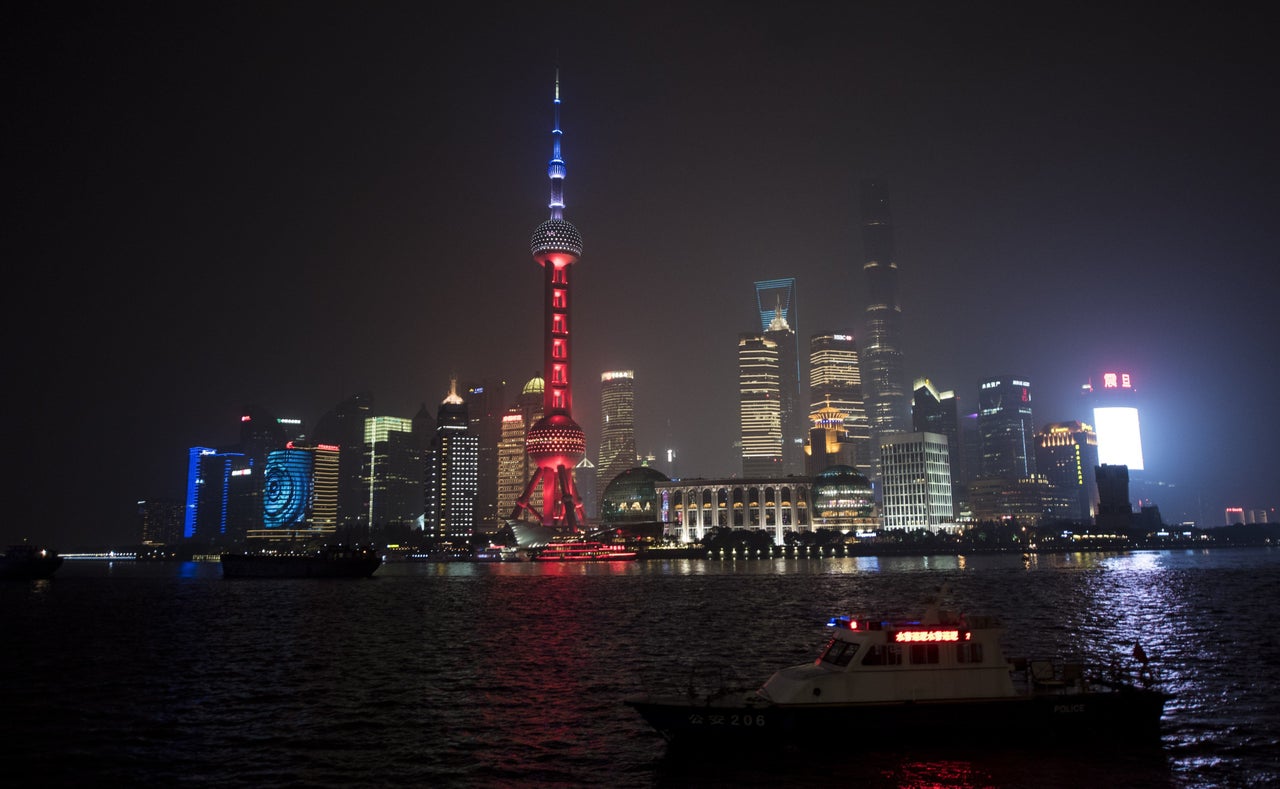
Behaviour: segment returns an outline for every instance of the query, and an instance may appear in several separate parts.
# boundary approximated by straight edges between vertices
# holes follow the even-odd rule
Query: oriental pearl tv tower
[[[542,526],[560,531],[581,531],[586,516],[571,472],[585,454],[585,433],[572,417],[570,315],[571,294],[570,275],[572,266],[582,255],[582,239],[575,226],[563,218],[563,183],[567,171],[561,155],[559,76],[556,70],[554,101],[553,155],[548,165],[550,184],[550,218],[537,227],[531,238],[531,256],[543,267],[544,329],[544,395],[543,416],[526,433],[526,454],[538,466],[511,514],[511,521],[517,521],[523,509],[538,518]],[[542,491],[542,512],[537,512],[530,504],[530,499],[540,484]]]

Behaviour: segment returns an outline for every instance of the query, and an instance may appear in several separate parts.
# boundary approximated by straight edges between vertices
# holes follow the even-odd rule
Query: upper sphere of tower
[[[580,257],[582,253],[582,238],[576,227],[565,219],[550,219],[540,224],[531,237],[531,251],[535,258],[543,254],[558,252],[571,254],[575,257]]]

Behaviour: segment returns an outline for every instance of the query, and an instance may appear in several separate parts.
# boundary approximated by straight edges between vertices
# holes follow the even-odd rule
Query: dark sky
[[[1009,372],[1032,381],[1037,423],[1085,417],[1078,387],[1104,367],[1132,372],[1142,395],[1144,437],[1150,474],[1194,490],[1211,525],[1227,504],[1258,508],[1280,504],[1275,442],[1278,235],[1275,18],[1152,6],[934,3],[483,3],[468,12],[425,3],[122,3],[30,9],[4,27],[11,228],[6,233],[10,500],[21,504],[1,535],[67,544],[134,540],[133,501],[183,495],[187,446],[233,444],[245,403],[313,422],[346,394],[371,391],[377,413],[407,416],[445,396],[450,375],[505,378],[513,392],[541,366],[540,272],[528,253],[528,235],[546,216],[553,66],[561,63],[567,216],[584,233],[585,253],[575,272],[575,414],[596,444],[600,371],[635,369],[639,449],[676,448],[684,477],[736,473],[736,335],[754,324],[753,280],[796,276],[798,333],[861,326],[864,301],[857,183],[882,176],[890,185],[901,279],[907,377],[927,376],[972,408],[979,377]]]

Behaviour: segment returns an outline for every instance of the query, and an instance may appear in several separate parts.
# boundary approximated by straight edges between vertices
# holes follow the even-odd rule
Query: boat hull
[[[48,579],[52,577],[63,562],[63,557],[56,556],[31,559],[14,559],[0,558],[0,579],[33,580]]]
[[[1005,698],[871,703],[776,705],[754,696],[700,703],[686,699],[636,696],[625,701],[670,742],[721,740],[743,742],[783,740],[798,745],[836,741],[843,743],[951,743],[964,740],[1035,742],[1051,743],[1067,739],[1120,740],[1128,742],[1158,739],[1163,708],[1168,696],[1158,691],[1133,688],[1115,691],[1013,696]]]
[[[220,558],[224,578],[354,578],[371,576],[382,563],[381,557],[376,555],[361,555],[340,557],[251,555],[247,554],[225,554]]]

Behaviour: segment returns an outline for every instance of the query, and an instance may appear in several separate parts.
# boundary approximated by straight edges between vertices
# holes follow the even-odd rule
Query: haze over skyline
[[[1279,487],[1269,395],[1280,387],[1274,360],[1278,118],[1271,107],[1274,19],[1088,6],[1055,12],[1019,5],[703,4],[495,4],[443,13],[412,3],[128,4],[118,7],[26,9],[5,34],[17,105],[8,123],[16,182],[6,319],[18,373],[11,382],[9,444],[24,452],[6,487],[20,509],[2,536],[63,545],[134,540],[133,502],[183,494],[188,446],[233,444],[244,404],[313,423],[345,395],[372,392],[377,414],[409,416],[444,399],[451,379],[505,378],[510,400],[542,365],[540,271],[528,252],[529,233],[545,218],[553,64],[561,64],[567,217],[583,232],[584,254],[574,273],[575,413],[596,459],[601,371],[634,369],[638,451],[676,449],[682,477],[737,474],[736,335],[756,325],[753,281],[796,276],[799,336],[846,327],[862,335],[865,296],[858,182],[884,177],[892,200],[908,379],[923,375],[973,409],[980,377],[1008,373],[1031,381],[1035,423],[1085,419],[1079,386],[1105,369],[1130,371],[1139,390],[1148,476],[1196,488],[1208,526],[1229,506],[1275,507]]]

